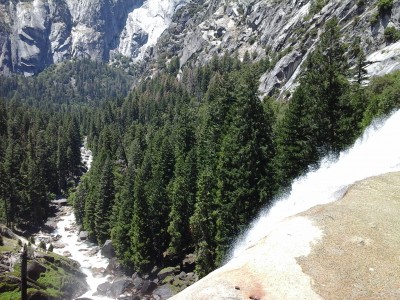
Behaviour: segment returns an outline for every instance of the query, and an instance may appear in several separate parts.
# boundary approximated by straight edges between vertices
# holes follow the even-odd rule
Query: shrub
[[[44,241],[40,241],[39,245],[39,249],[40,248],[44,250],[46,250],[46,243]]]
[[[378,3],[377,2],[379,12],[381,15],[386,13],[390,11],[392,7],[393,3],[393,0],[379,0]]]
[[[375,13],[371,15],[370,20],[371,25],[372,25],[376,24],[379,20],[379,16],[380,17],[378,12],[375,12]]]
[[[395,42],[400,39],[400,31],[395,28],[396,27],[391,26],[386,28],[384,32],[384,36],[386,41],[390,43],[391,42]]]
[[[50,252],[53,252],[53,248],[54,248],[52,244],[50,244],[48,248],[49,253]]]
[[[3,236],[0,235],[0,246],[3,246],[4,245]]]

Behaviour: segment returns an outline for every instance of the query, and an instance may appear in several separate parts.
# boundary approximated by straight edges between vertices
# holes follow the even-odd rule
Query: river
[[[109,262],[109,260],[101,255],[99,246],[86,240],[81,240],[79,236],[79,226],[77,226],[72,206],[59,206],[56,221],[57,228],[53,233],[49,234],[40,233],[36,235],[38,239],[43,239],[48,241],[53,240],[54,252],[58,254],[66,256],[80,263],[82,272],[87,275],[86,280],[89,286],[89,291],[79,297],[84,298],[89,298],[95,300],[100,299],[104,300],[112,298],[107,297],[93,296],[97,289],[98,285],[106,281],[108,279],[104,276],[104,272]],[[93,159],[91,151],[87,147],[86,138],[84,145],[81,149],[82,161],[89,171]],[[54,238],[56,238],[57,242],[54,242]]]

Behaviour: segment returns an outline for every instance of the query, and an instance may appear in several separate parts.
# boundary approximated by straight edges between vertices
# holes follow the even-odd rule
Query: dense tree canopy
[[[123,93],[127,88],[125,76],[104,66],[82,61],[51,68],[48,72],[30,79],[12,78],[2,81],[2,95],[8,100],[0,100],[0,219],[10,225],[34,225],[47,217],[49,200],[59,193],[69,193],[77,221],[89,234],[91,239],[100,243],[111,237],[118,257],[123,266],[132,271],[146,272],[155,265],[162,266],[194,252],[196,256],[196,272],[202,277],[223,262],[235,238],[247,227],[259,210],[290,185],[291,181],[309,168],[317,165],[322,156],[336,154],[350,144],[376,115],[381,116],[399,107],[399,73],[371,80],[370,87],[365,87],[365,56],[357,43],[351,49],[342,43],[337,20],[327,21],[320,43],[308,58],[296,89],[288,104],[280,104],[285,109],[276,109],[273,98],[261,101],[257,92],[259,75],[270,65],[268,61],[252,62],[249,54],[242,62],[226,54],[221,57],[214,56],[210,62],[201,67],[184,67],[178,81],[179,60],[175,57],[166,71],[142,82],[125,97]],[[81,174],[80,149],[83,134],[88,137],[88,143],[94,154],[92,167],[76,189],[77,175]],[[355,63],[356,75],[349,70],[349,59]],[[48,85],[50,76],[55,76],[57,85]],[[95,90],[98,83],[107,89]],[[59,69],[65,70],[65,75],[58,73]],[[121,95],[115,90],[121,86]]]

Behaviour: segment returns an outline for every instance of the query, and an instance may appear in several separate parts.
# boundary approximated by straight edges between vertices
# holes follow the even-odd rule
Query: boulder
[[[116,257],[109,259],[109,263],[106,268],[105,273],[107,274],[114,275],[118,275],[122,273],[120,265]]]
[[[133,280],[133,284],[135,289],[138,290],[140,290],[142,288],[143,284],[143,279],[139,277],[135,277]]]
[[[3,227],[1,231],[1,235],[8,238],[13,239],[18,239],[18,238],[12,231],[12,230],[6,227]]]
[[[88,256],[93,256],[97,254],[99,252],[100,248],[96,246],[94,247],[86,253]]]
[[[148,280],[145,280],[142,287],[140,291],[140,293],[144,295],[148,295],[152,293],[157,287],[157,284],[152,281]]]
[[[59,234],[58,234],[54,236],[51,237],[53,238],[51,238],[53,242],[56,241],[57,241],[63,237]]]
[[[33,260],[29,262],[27,266],[27,276],[31,279],[36,281],[40,276],[40,274],[46,272],[46,267],[34,260]]]
[[[171,297],[175,294],[172,288],[169,284],[168,284],[157,287],[153,292],[153,295],[157,295],[159,296],[161,300],[167,299]]]
[[[8,272],[11,271],[10,266],[5,265],[1,263],[0,264],[0,273]]]
[[[106,282],[103,283],[97,286],[97,292],[99,295],[106,296],[110,294],[111,284],[112,283]]]
[[[115,250],[112,244],[112,241],[110,240],[106,240],[106,241],[101,249],[101,253],[103,256],[107,258],[111,258],[115,257]]]
[[[47,221],[44,225],[43,231],[48,232],[52,232],[56,230],[57,228],[57,223],[54,221],[51,220]]]
[[[82,240],[87,240],[88,238],[88,232],[86,231],[81,231],[79,234],[79,239]]]
[[[157,275],[158,279],[161,281],[167,277],[171,275],[174,275],[177,271],[178,270],[174,267],[169,267],[162,269]]]
[[[54,242],[53,244],[53,248],[60,249],[64,248],[66,245],[64,243],[60,242],[56,241],[58,242]]]
[[[104,277],[105,275],[105,269],[102,267],[98,268],[96,267],[92,267],[91,270],[93,277],[98,278]]]
[[[124,277],[114,280],[111,286],[111,295],[115,298],[116,298],[123,293],[124,293],[127,288],[131,285],[133,285],[133,281],[131,278],[127,277]]]
[[[64,251],[63,254],[63,256],[67,257],[71,257],[72,256],[70,252],[68,251]]]

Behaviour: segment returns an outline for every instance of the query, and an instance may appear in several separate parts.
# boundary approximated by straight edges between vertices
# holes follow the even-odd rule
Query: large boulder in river
[[[342,199],[331,203],[316,206],[304,212],[283,220],[272,227],[264,226],[265,234],[250,244],[225,265],[213,272],[175,296],[170,300],[202,300],[226,298],[233,299],[365,299],[400,299],[400,285],[399,281],[400,267],[400,234],[400,173],[392,173],[360,181],[351,187]]]
[[[87,240],[88,238],[88,232],[86,231],[81,231],[79,234],[79,239],[82,240]]]
[[[110,240],[106,240],[106,241],[101,249],[101,253],[103,256],[107,258],[111,258],[115,257],[115,250],[112,244],[112,241]]]
[[[111,286],[111,296],[114,298],[116,298],[124,292],[129,286],[133,286],[133,281],[131,278],[127,277],[124,277],[114,280]]]
[[[43,231],[49,233],[51,233],[57,229],[57,224],[56,222],[52,220],[48,220],[44,225],[43,227]]]
[[[109,282],[105,282],[98,285],[97,289],[97,293],[102,296],[108,296],[110,295],[111,283]]]

